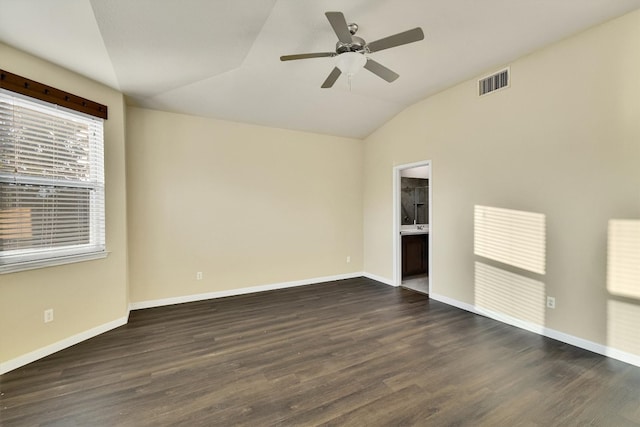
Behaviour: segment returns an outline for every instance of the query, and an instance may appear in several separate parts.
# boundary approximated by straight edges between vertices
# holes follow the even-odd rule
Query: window
[[[0,89],[0,273],[4,273],[101,257],[105,256],[104,171],[103,162],[103,119]]]

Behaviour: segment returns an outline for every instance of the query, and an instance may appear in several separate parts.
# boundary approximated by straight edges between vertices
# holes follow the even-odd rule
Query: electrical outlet
[[[547,296],[547,308],[554,309],[555,309],[556,304],[555,297]]]
[[[349,263],[350,263],[351,259],[351,257],[349,256],[346,257],[346,262]]]
[[[203,273],[201,272],[197,272],[196,275],[196,280],[202,280],[203,278]]]
[[[44,310],[44,323],[48,323],[53,321],[54,319],[54,313],[53,309],[48,309]]]

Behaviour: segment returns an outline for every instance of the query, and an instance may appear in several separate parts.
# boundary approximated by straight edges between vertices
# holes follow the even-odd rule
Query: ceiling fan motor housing
[[[352,43],[343,43],[339,41],[336,44],[336,53],[340,54],[347,52],[360,52],[364,50],[366,45],[365,40],[361,38],[356,36],[352,36]]]

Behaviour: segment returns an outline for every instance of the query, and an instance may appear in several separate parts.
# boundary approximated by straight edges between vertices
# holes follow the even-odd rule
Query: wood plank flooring
[[[389,287],[363,278],[131,312],[130,323],[0,377],[0,424],[4,426],[272,426],[352,425],[357,426],[559,426],[640,426],[640,368],[635,367],[444,305],[409,290]]]

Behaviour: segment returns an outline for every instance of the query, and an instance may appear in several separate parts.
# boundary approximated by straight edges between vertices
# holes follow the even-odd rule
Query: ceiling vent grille
[[[482,96],[493,92],[510,86],[510,82],[509,67],[502,70],[487,77],[478,80],[479,96]]]

